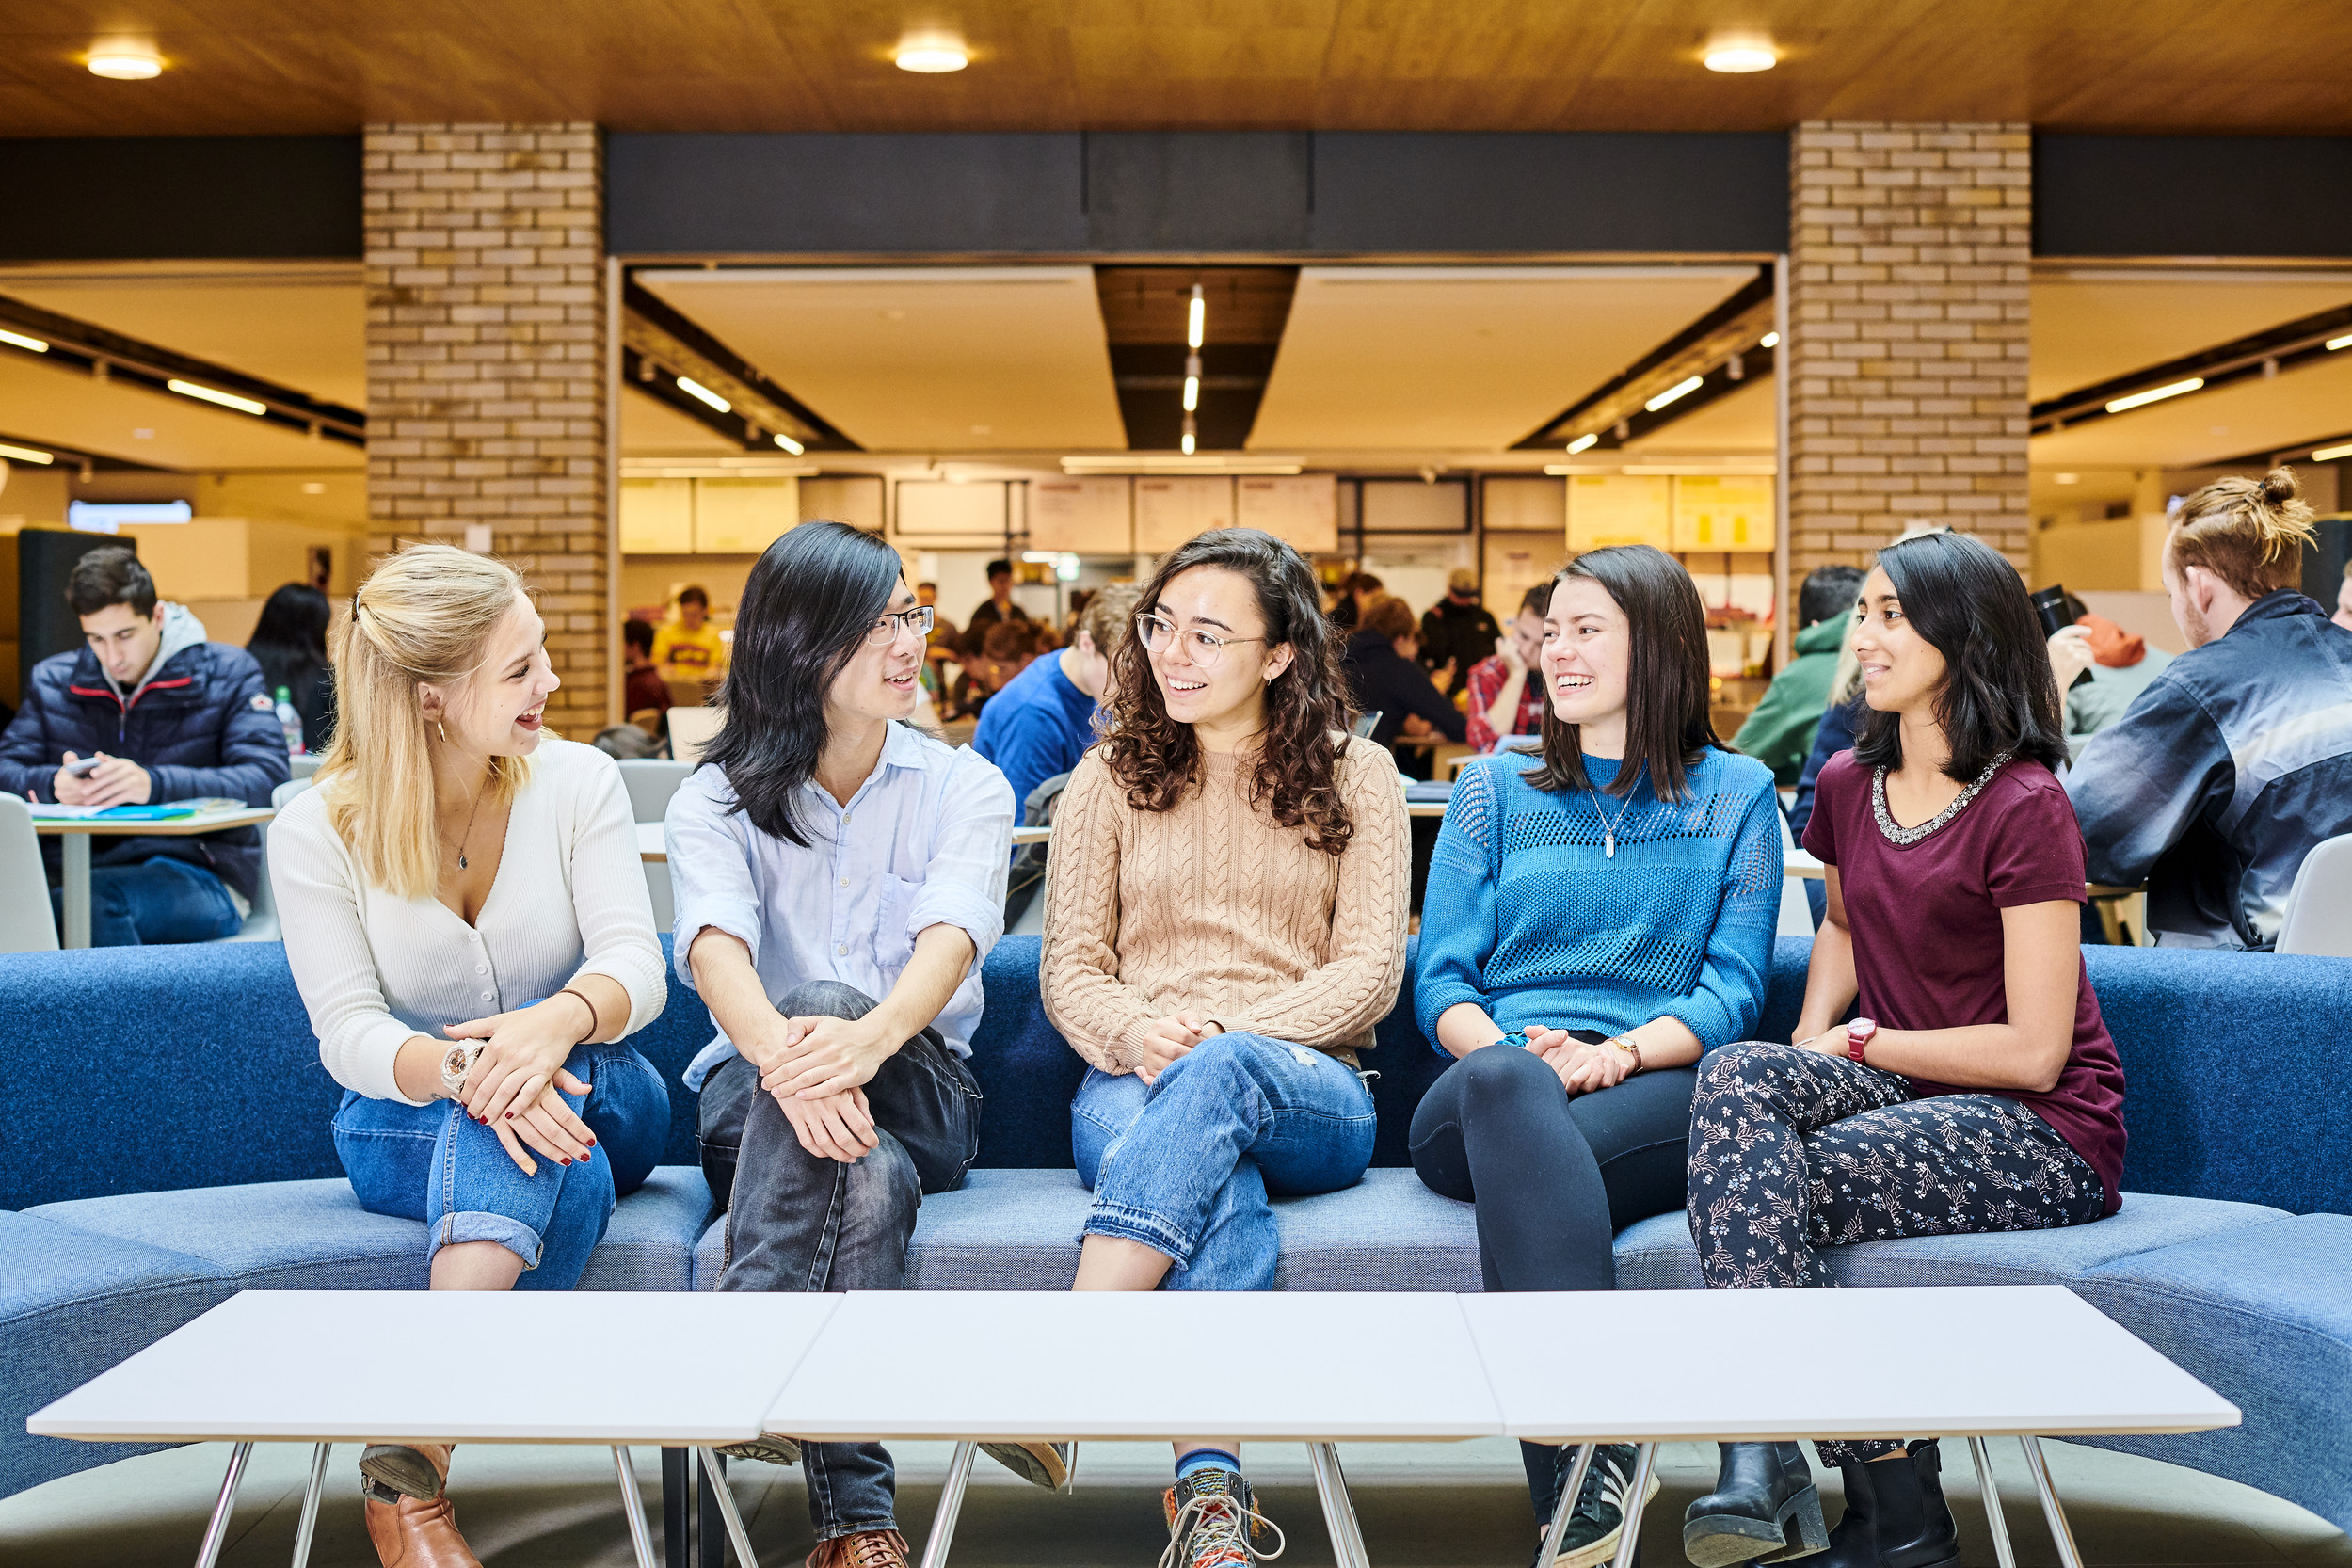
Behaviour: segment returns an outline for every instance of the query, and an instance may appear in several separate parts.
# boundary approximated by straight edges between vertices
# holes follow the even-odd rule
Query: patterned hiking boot
[[[793,1439],[776,1434],[763,1434],[756,1439],[716,1446],[716,1451],[727,1458],[756,1460],[782,1466],[789,1466],[798,1464],[801,1458],[801,1445]]]
[[[981,1444],[981,1450],[1021,1478],[1048,1490],[1060,1490],[1068,1484],[1074,1466],[1076,1444],[1031,1441],[1016,1443]]]
[[[1555,1568],[1592,1568],[1612,1559],[1618,1549],[1639,1453],[1635,1445],[1601,1445],[1596,1451],[1572,1512],[1555,1562]],[[1574,1466],[1578,1446],[1567,1445],[1558,1450],[1554,1480],[1553,1505],[1556,1510],[1559,1495]],[[1654,1472],[1645,1489],[1644,1503],[1661,1491],[1661,1483]],[[1541,1564],[1543,1545],[1539,1543],[1536,1563]],[[1548,1532],[1548,1517],[1543,1527]]]
[[[1253,1561],[1279,1558],[1287,1544],[1281,1529],[1255,1510],[1252,1491],[1240,1475],[1219,1468],[1208,1468],[1163,1492],[1163,1511],[1171,1539],[1160,1560],[1160,1568],[1248,1568]],[[1259,1550],[1256,1542],[1270,1534],[1275,1543],[1272,1550]]]

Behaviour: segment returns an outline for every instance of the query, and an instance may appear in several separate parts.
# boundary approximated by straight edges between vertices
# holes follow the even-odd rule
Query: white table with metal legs
[[[1206,1436],[1303,1443],[1309,1448],[1325,1522],[1339,1568],[1366,1568],[1368,1560],[1334,1446],[1337,1441],[1450,1441],[1499,1434],[1503,1425],[1455,1296],[1408,1293],[925,1292],[851,1293],[773,1403],[763,1424],[769,1432],[819,1441],[953,1440],[957,1444],[922,1557],[923,1568],[943,1568],[979,1442],[1028,1439],[1123,1440]]]
[[[188,837],[248,826],[262,827],[273,819],[276,811],[266,807],[212,810],[174,819],[138,821],[115,818],[34,818],[36,834],[60,839],[62,904],[60,945],[66,949],[88,948],[91,942],[91,839],[98,837]]]
[[[329,1446],[336,1442],[599,1444],[611,1447],[637,1568],[655,1568],[628,1444],[694,1448],[715,1480],[719,1467],[711,1448],[758,1435],[762,1416],[844,1297],[658,1292],[473,1292],[244,1291],[32,1416],[26,1429],[36,1435],[104,1442],[232,1442],[231,1461],[197,1560],[200,1568],[215,1568],[248,1458],[255,1441],[315,1444],[296,1534],[293,1568],[305,1568],[322,1496]],[[718,1485],[719,1509],[744,1568],[755,1562],[729,1492]]]
[[[2001,1568],[2016,1566],[1984,1442],[1992,1435],[2021,1439],[2062,1568],[2083,1568],[2037,1439],[2045,1436],[2185,1432],[2238,1425],[2239,1410],[2061,1286],[1796,1290],[1651,1291],[1463,1296],[1462,1305],[1504,1417],[1506,1434],[1528,1441],[1582,1444],[1538,1566],[1549,1568],[1596,1442],[1637,1443],[1640,1456],[1615,1568],[1629,1568],[1658,1442],[1967,1437]],[[1568,1351],[1591,1345],[1618,1347],[1601,1355]]]

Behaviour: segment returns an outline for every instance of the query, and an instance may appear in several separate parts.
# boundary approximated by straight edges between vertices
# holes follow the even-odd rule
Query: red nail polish
[[[506,1119],[513,1119],[514,1113],[510,1111],[504,1114]]]
[[[565,1158],[560,1160],[561,1165],[568,1166],[573,1163],[569,1158]]]

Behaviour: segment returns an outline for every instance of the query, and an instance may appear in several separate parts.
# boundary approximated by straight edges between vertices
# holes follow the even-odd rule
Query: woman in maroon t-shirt
[[[1828,918],[1815,943],[1796,1045],[1746,1041],[1703,1061],[1692,1112],[1688,1214],[1707,1285],[1718,1289],[1833,1286],[1820,1248],[1894,1237],[2026,1230],[2090,1223],[2117,1209],[2123,1152],[2122,1074],[2079,952],[2086,852],[2067,795],[2051,770],[2066,756],[2058,696],[2037,619],[2014,568],[1977,539],[1944,532],[1888,547],[1863,585],[1855,640],[1867,710],[1856,746],[1824,767],[1804,844],[1827,865]],[[1937,1480],[1940,1463],[1931,1441],[1816,1443],[1823,1462],[1842,1467],[1848,1507],[1833,1540],[1839,1563],[1936,1568],[1958,1561],[1956,1535]],[[1819,1503],[1797,1444],[1726,1445],[1718,1492],[1691,1505],[1684,1536],[1692,1562],[1713,1568],[1824,1540]]]

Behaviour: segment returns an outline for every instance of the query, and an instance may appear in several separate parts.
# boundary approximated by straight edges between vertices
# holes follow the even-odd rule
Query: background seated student
[[[1822,1288],[1834,1284],[1820,1249],[1877,1239],[2040,1229],[2090,1223],[2117,1210],[2124,1150],[2123,1076],[2075,939],[2085,881],[2082,844],[2054,769],[2065,757],[2058,696],[2038,620],[2013,567],[1976,538],[1945,532],[1889,546],[1864,583],[1856,641],[1867,707],[1858,745],[1823,768],[1804,844],[1827,865],[1828,919],[1814,945],[1796,1045],[1750,1041],[1710,1054],[1701,1065],[1689,1137],[1688,1222],[1709,1288]],[[1833,1568],[1927,1568],[1958,1563],[1956,1533],[1939,1488],[1934,1444],[1818,1443],[1821,1459],[1843,1468],[1848,1512],[1828,1543]],[[1798,1444],[1726,1444],[1717,1490],[1690,1506],[1684,1536],[1690,1560],[1707,1568],[1824,1543],[1819,1503]],[[1899,1379],[1905,1355],[1933,1352],[1888,1323],[1852,1355],[1819,1347],[1825,1378]],[[2019,1353],[2062,1357],[2064,1346],[2040,1346]],[[1863,1016],[1841,1024],[1858,997]]]
[[[2070,592],[2064,597],[2068,623],[2047,640],[2056,680],[2063,696],[2065,719],[2071,748],[2077,749],[2073,738],[2087,739],[2119,719],[2147,686],[2170,664],[2172,656],[2110,620],[2090,613],[2081,600]],[[2086,673],[2092,679],[2076,682]]]
[[[1466,740],[1467,721],[1418,664],[1418,630],[1411,610],[1401,600],[1383,595],[1365,605],[1356,630],[1347,641],[1343,671],[1358,711],[1383,715],[1371,737],[1375,744],[1386,746],[1400,735],[1438,734],[1456,744]]]
[[[1794,787],[1798,783],[1825,711],[1845,633],[1851,624],[1855,596],[1864,574],[1851,566],[1832,565],[1817,568],[1807,576],[1798,598],[1800,624],[1790,664],[1774,676],[1761,702],[1750,714],[1732,742],[1733,748],[1765,762],[1780,787]]]
[[[1079,620],[1070,646],[1035,660],[1002,687],[987,704],[971,742],[973,748],[1004,772],[1017,808],[1041,781],[1072,770],[1095,740],[1100,708],[1110,679],[1111,653],[1127,634],[1141,588],[1131,584],[1112,584],[1094,595]]]
[[[1498,756],[1465,768],[1448,805],[1425,894],[1416,1004],[1423,1033],[1456,1060],[1420,1102],[1410,1131],[1413,1160],[1427,1186],[1449,1198],[1475,1202],[1486,1290],[1612,1290],[1614,1231],[1683,1206],[1693,1064],[1704,1051],[1751,1035],[1762,1010],[1783,876],[1776,798],[1764,764],[1727,751],[1711,729],[1704,606],[1688,571],[1662,551],[1635,545],[1580,554],[1556,580],[1542,624],[1543,758]],[[1608,1445],[1595,1453],[1560,1557],[1571,1568],[1600,1561],[1615,1550],[1637,1453],[1633,1445]],[[1552,1519],[1575,1448],[1522,1445],[1539,1529]]]
[[[2191,494],[2170,519],[2160,564],[2174,619],[2188,645],[2116,721],[2091,739],[2067,779],[2095,881],[2122,887],[2148,883],[2147,924],[2164,945],[2267,950],[2283,923],[2285,901],[2305,856],[2318,841],[2352,831],[2352,632],[2328,622],[2327,610],[2298,589],[2302,552],[2315,530],[2291,472],[2281,468],[2261,481],[2229,476]]]
[[[724,673],[728,658],[728,644],[716,628],[708,625],[709,596],[700,585],[688,585],[677,597],[675,617],[657,628],[650,656],[665,680],[712,682]]]
[[[432,1289],[571,1289],[621,1195],[644,1182],[666,1140],[670,1105],[657,1070],[621,1039],[661,1015],[667,994],[627,795],[615,764],[599,751],[543,733],[544,704],[559,684],[544,651],[545,629],[514,572],[503,563],[445,546],[418,546],[388,559],[360,590],[337,635],[342,725],[311,789],[295,797],[273,824],[271,876],[284,920],[286,953],[329,1073],[346,1091],[334,1121],[335,1145],[363,1208],[425,1223]],[[442,1492],[451,1458],[447,1446],[376,1444],[362,1458],[367,1529],[386,1568],[473,1564]],[[498,1370],[453,1375],[594,1378],[565,1346],[509,1346]],[[354,1346],[354,1354],[408,1355],[423,1369],[482,1347]]]
[[[1048,873],[1041,992],[1048,1016],[1090,1065],[1071,1107],[1078,1171],[1096,1195],[1085,1227],[1076,1289],[1271,1289],[1279,1240],[1267,1196],[1328,1192],[1360,1181],[1371,1155],[1376,1117],[1359,1062],[1403,977],[1407,877],[1403,798],[1386,753],[1347,734],[1348,709],[1311,568],[1291,547],[1254,529],[1204,533],[1164,558],[1138,601],[1136,632],[1114,651],[1110,737],[1080,763],[1064,796]],[[1177,1482],[1163,1500],[1172,1538],[1167,1563],[1233,1565],[1254,1516],[1234,1438],[1191,1437],[1177,1441]],[[1229,1360],[1244,1384],[1253,1358],[1282,1353],[1278,1345],[1136,1347],[1132,1376],[1197,1376],[1208,1361]]]
[[[1543,620],[1553,588],[1547,582],[1527,590],[1508,634],[1496,639],[1494,654],[1471,666],[1465,682],[1469,696],[1466,716],[1466,740],[1480,755],[1492,754],[1501,742],[1517,739],[1522,749],[1541,735],[1543,714],[1548,706],[1538,664],[1542,646]]]
[[[84,648],[45,658],[30,671],[23,705],[0,738],[0,790],[36,801],[100,808],[215,796],[264,808],[289,775],[288,746],[259,665],[244,649],[205,640],[205,628],[183,605],[159,601],[155,584],[132,550],[104,546],[83,556],[70,575],[66,596],[86,635]],[[91,941],[93,946],[200,942],[234,936],[249,913],[263,857],[255,828],[188,837],[106,837],[91,847]],[[61,850],[55,837],[42,838],[55,915],[62,926]]]
[[[1422,614],[1419,624],[1417,658],[1450,700],[1464,691],[1469,668],[1488,656],[1503,637],[1502,629],[1482,603],[1477,571],[1458,567],[1449,572],[1446,596]]]
[[[652,656],[656,632],[650,623],[632,617],[623,624],[625,680],[622,708],[625,718],[637,723],[641,714],[651,713],[651,721],[642,726],[658,736],[666,731],[666,712],[672,704],[669,688]]]
[[[273,696],[280,688],[286,690],[301,722],[304,750],[323,755],[332,739],[335,712],[334,676],[326,643],[333,614],[325,593],[308,584],[288,583],[274,591],[264,604],[246,648],[262,669],[264,693]]]
[[[956,1188],[977,1154],[979,1092],[965,1061],[982,1011],[981,965],[1000,936],[1012,819],[1011,793],[998,769],[967,748],[952,749],[904,722],[915,710],[932,610],[918,603],[887,543],[840,522],[808,521],[785,533],[755,563],[744,591],[721,728],[667,808],[666,840],[676,902],[675,968],[706,1001],[719,1032],[684,1074],[698,1094],[702,1163],[715,1204],[728,1214],[722,1291],[836,1291],[904,1288],[908,1245],[922,1195]],[[781,1464],[805,1462],[817,1568],[899,1568],[907,1548],[894,1520],[894,1464],[882,1446],[761,1438],[728,1451]],[[1060,1484],[1067,1466],[1049,1444],[990,1447],[989,1451],[1042,1484]]]

